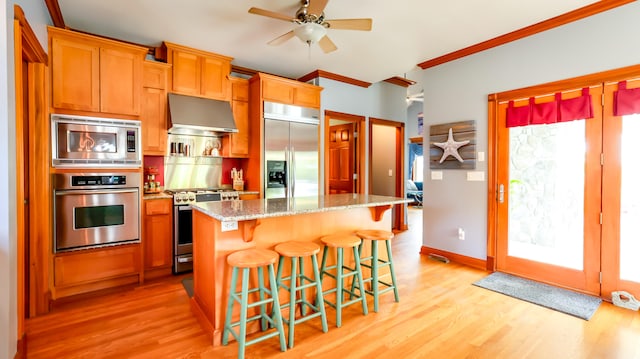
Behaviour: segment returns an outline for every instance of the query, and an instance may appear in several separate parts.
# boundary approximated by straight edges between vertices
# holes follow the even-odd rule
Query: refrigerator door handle
[[[289,147],[285,146],[284,150],[285,162],[285,177],[284,179],[285,183],[284,190],[284,194],[285,198],[290,197],[290,160],[290,156]]]
[[[291,150],[290,154],[291,158],[291,169],[292,167],[290,178],[292,180],[291,189],[291,198],[295,197],[295,182],[296,177],[295,170],[296,166],[295,159],[295,150],[293,146],[291,146]]]

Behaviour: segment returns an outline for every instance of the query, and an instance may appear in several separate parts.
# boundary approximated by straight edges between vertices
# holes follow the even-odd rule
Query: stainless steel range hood
[[[168,93],[169,111],[172,125],[168,132],[172,134],[210,135],[213,133],[231,133],[238,132],[233,116],[230,103],[225,101]]]

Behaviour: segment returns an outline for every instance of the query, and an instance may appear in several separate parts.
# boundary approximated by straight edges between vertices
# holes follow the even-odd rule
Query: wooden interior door
[[[331,126],[329,133],[329,193],[333,194],[340,193],[354,193],[354,191],[355,157],[354,123],[348,123],[346,124]]]
[[[354,154],[350,155],[343,153],[343,155],[353,159],[352,170],[350,177],[352,183],[350,192],[357,193],[365,193],[365,182],[362,180],[363,176],[366,150],[365,152],[366,141],[362,140],[360,134],[364,133],[366,117],[362,116],[326,110],[324,115],[324,194],[332,193],[330,188],[331,176],[340,178],[340,175],[335,173],[343,170],[341,165],[337,166],[340,170],[334,167],[332,159],[333,155],[340,159],[341,155],[337,152],[332,154],[331,130],[336,126],[346,125],[350,125],[352,130],[348,141],[352,143],[351,148]],[[342,176],[346,179],[347,176],[345,172]],[[341,192],[332,192],[336,194]]]
[[[601,199],[602,108],[600,102],[602,88],[598,86],[590,89],[594,113],[593,118],[562,123],[506,128],[506,102],[499,104],[497,110],[497,171],[498,185],[496,266],[499,271],[510,273],[539,281],[598,295],[600,291],[600,221]],[[562,98],[567,99],[580,96],[581,90],[563,92]],[[536,104],[554,100],[554,95],[535,97]],[[530,101],[526,98],[515,102],[515,106],[524,106]]]

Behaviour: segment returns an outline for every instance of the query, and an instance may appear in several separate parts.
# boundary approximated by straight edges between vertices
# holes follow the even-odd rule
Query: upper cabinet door
[[[142,62],[148,49],[146,48],[63,29],[48,27],[49,37],[52,86],[52,108],[57,109],[72,110],[80,112],[99,113],[131,117],[138,116],[140,111],[140,94],[142,87]]]
[[[119,114],[138,115],[140,112],[140,94],[142,79],[142,62],[139,54],[130,52],[107,48],[102,48],[100,52],[100,83],[101,103],[100,108],[101,112]]]
[[[173,65],[172,90],[179,93],[190,95],[200,95],[201,64],[200,66],[201,59],[200,56],[191,53],[179,51],[173,51],[171,60]]]
[[[201,95],[207,97],[222,100],[229,100],[229,91],[230,83],[227,77],[230,72],[230,63],[229,61],[213,57],[202,57],[201,60],[202,71],[201,82]]]
[[[52,105],[56,108],[65,108],[74,110],[98,112],[100,108],[100,50],[99,46],[87,42],[73,41],[61,38],[51,38],[52,94]]]
[[[231,87],[229,78],[232,58],[217,54],[175,44],[164,42],[163,47],[166,51],[167,62],[173,66],[172,77],[172,92],[186,95],[190,95],[210,98],[227,101],[231,100]]]

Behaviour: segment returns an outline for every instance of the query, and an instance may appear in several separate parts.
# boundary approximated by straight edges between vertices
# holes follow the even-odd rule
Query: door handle
[[[498,202],[500,203],[504,203],[504,185],[502,184],[499,185],[498,194]]]
[[[295,196],[295,181],[296,177],[295,170],[296,165],[295,160],[295,150],[293,146],[291,146],[291,155],[290,153],[291,159],[291,174],[290,178],[292,183],[291,184],[291,194],[290,198]]]

